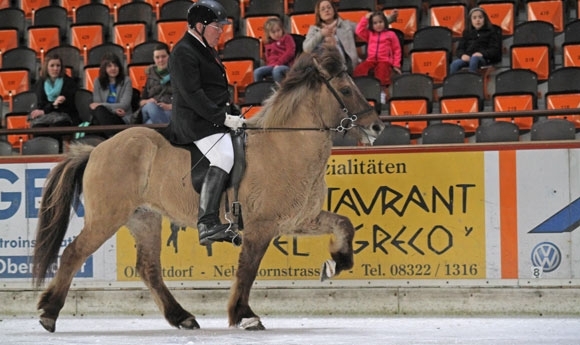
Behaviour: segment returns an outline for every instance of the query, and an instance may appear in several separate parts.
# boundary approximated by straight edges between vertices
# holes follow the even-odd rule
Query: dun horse
[[[249,295],[261,261],[272,239],[280,235],[311,235],[332,234],[329,259],[323,265],[324,278],[329,278],[353,267],[353,225],[347,217],[321,210],[326,193],[325,170],[331,152],[333,131],[347,130],[364,143],[372,143],[384,126],[347,73],[338,50],[327,47],[315,55],[304,54],[298,59],[277,92],[266,101],[261,111],[247,122],[246,158],[247,168],[239,189],[239,201],[244,210],[243,242],[235,278],[230,293],[228,316],[230,326],[259,330],[266,329],[249,305]],[[135,239],[137,251],[136,265],[138,272],[167,321],[176,328],[195,329],[200,327],[193,314],[185,310],[174,298],[163,281],[160,261],[162,216],[168,217],[174,224],[196,227],[198,197],[190,184],[190,152],[172,146],[162,135],[152,129],[137,127],[125,130],[97,146],[73,145],[64,159],[54,167],[47,178],[39,214],[39,222],[33,261],[35,285],[42,286],[51,265],[56,261],[61,242],[68,228],[71,208],[82,192],[84,196],[85,217],[82,232],[65,248],[60,261],[60,267],[39,299],[40,321],[46,330],[54,333],[59,312],[63,306],[74,275],[88,257],[125,224]]]

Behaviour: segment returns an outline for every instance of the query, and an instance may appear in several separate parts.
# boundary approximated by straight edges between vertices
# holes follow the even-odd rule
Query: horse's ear
[[[315,57],[313,59],[313,64],[318,72],[326,79],[329,79],[330,77],[329,73],[325,70]]]

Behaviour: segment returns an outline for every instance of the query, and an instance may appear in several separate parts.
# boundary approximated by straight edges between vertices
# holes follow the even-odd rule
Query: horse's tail
[[[33,266],[33,282],[37,287],[43,284],[44,280],[51,265],[56,262],[61,245],[69,225],[71,207],[77,207],[82,188],[83,175],[90,155],[94,147],[87,145],[72,145],[65,159],[56,165],[48,175],[45,184],[39,212],[36,239],[34,247]]]

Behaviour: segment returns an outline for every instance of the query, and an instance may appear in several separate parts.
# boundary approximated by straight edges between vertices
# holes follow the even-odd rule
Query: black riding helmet
[[[201,23],[205,26],[213,22],[216,22],[220,24],[228,24],[228,20],[226,14],[225,8],[219,2],[212,0],[199,0],[199,1],[190,6],[188,10],[187,18],[188,26],[192,29],[196,23]]]

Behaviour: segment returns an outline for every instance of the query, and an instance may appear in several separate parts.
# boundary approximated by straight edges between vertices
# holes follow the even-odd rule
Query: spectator
[[[367,58],[356,67],[354,71],[354,76],[367,76],[371,70],[374,70],[374,76],[380,80],[381,86],[385,89],[391,84],[391,71],[395,70],[396,73],[401,74],[400,64],[401,58],[401,46],[398,37],[393,31],[389,30],[387,18],[381,11],[369,13],[362,17],[356,28],[356,34],[367,43]],[[385,104],[384,96],[385,94],[384,90],[381,96],[381,102]]]
[[[141,94],[141,99],[139,105],[141,108],[142,122],[148,124],[158,124],[169,123],[172,111],[172,101],[173,91],[170,80],[170,75],[168,70],[169,48],[165,43],[160,43],[154,48],[153,57],[155,64],[148,67],[146,71],[147,79],[146,84]]]
[[[353,73],[354,69],[360,61],[357,50],[355,40],[355,32],[357,24],[351,21],[340,18],[334,4],[331,0],[317,0],[314,10],[315,14],[315,25],[310,26],[309,30],[303,43],[303,51],[310,53],[322,44],[331,44],[335,45],[342,51],[349,74]],[[396,21],[397,14],[396,13],[387,17],[389,23]]]
[[[290,67],[293,62],[295,55],[295,45],[294,40],[291,35],[285,32],[282,21],[277,17],[272,17],[267,20],[264,25],[264,32],[266,33],[265,42],[265,57],[266,65],[257,68],[254,72],[254,81],[262,81],[266,76],[271,76],[275,82],[280,83],[285,76]]]
[[[315,25],[310,26],[303,44],[303,51],[310,53],[322,44],[327,44],[336,45],[343,54],[348,71],[352,76],[352,73],[359,62],[358,54],[355,43],[355,32],[356,24],[351,21],[340,18],[332,0],[318,0],[315,5]]]
[[[90,105],[93,117],[92,125],[111,125],[126,124],[130,123],[132,111],[131,100],[132,100],[133,90],[130,77],[126,76],[121,62],[118,56],[108,53],[103,58],[100,67],[98,77],[94,80],[93,101]]]
[[[468,17],[470,21],[469,27],[464,31],[463,35],[458,44],[456,52],[457,57],[450,65],[450,74],[455,73],[467,66],[471,72],[477,72],[480,67],[490,65],[501,61],[502,48],[501,47],[501,33],[500,29],[492,25],[486,12],[482,8],[476,7],[469,11]]]
[[[78,88],[76,82],[70,77],[66,75],[64,65],[61,57],[56,54],[51,54],[45,58],[40,73],[40,78],[34,87],[34,91],[37,97],[37,108],[30,113],[30,121],[31,127],[41,127],[64,126],[77,125],[80,121],[74,101],[75,94]]]

